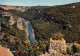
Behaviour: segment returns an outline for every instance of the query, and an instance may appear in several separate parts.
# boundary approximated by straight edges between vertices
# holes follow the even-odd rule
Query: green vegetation
[[[72,53],[72,48],[69,46],[67,46],[67,53],[70,54]]]
[[[9,22],[5,22],[5,24],[2,24],[2,28],[1,30],[3,31],[0,33],[0,36],[2,32],[6,35],[3,36],[3,39],[0,39],[0,43],[2,46],[6,46],[6,47],[10,48],[11,51],[19,51],[21,53],[17,53],[15,52],[14,55],[17,56],[37,56],[41,54],[43,54],[48,51],[48,41],[51,37],[55,40],[57,40],[63,38],[65,39],[67,43],[71,43],[76,42],[80,43],[80,28],[79,30],[80,26],[80,10],[79,5],[76,4],[75,3],[76,7],[77,8],[72,8],[72,7],[74,4],[69,5],[60,6],[50,7],[41,8],[37,7],[33,7],[24,12],[19,12],[15,10],[10,10],[8,11],[12,13],[14,18],[15,18],[16,21],[18,17],[21,17],[25,18],[25,19],[30,21],[35,33],[36,40],[40,42],[32,44],[28,43],[24,43],[25,39],[26,41],[25,31],[24,31],[17,29],[16,24],[12,26],[9,25]],[[80,52],[80,44],[74,44],[72,48],[68,46],[67,49],[67,53],[70,54],[71,54],[73,50],[73,53]],[[11,39],[14,39],[15,42],[10,42]],[[4,11],[1,7],[0,10]],[[9,20],[8,18],[7,20]],[[15,16],[16,15],[18,16]],[[62,33],[64,34],[61,34]],[[10,37],[11,36],[13,37]],[[8,38],[9,37],[11,38]]]
[[[76,53],[80,53],[80,44],[76,43],[74,43],[72,47],[68,46],[67,47],[67,53],[70,54]]]
[[[43,7],[45,8],[41,7],[41,9],[39,6],[30,8],[26,11],[24,12],[19,12],[15,10],[10,10],[8,11],[15,15],[25,18],[26,20],[30,20],[31,24],[32,24],[33,28],[35,31],[36,39],[39,40],[39,39],[42,40],[47,40],[51,37],[52,33],[55,33],[60,31],[65,35],[64,38],[65,39],[67,43],[71,43],[77,41],[79,43],[80,43],[79,39],[80,40],[79,36],[80,38],[80,30],[79,32],[80,25],[78,24],[80,24],[79,20],[80,22],[79,16],[80,18],[79,14],[80,16],[80,9],[78,4],[80,3],[76,3],[74,4],[65,5],[61,6],[49,7]],[[74,6],[75,4],[76,8],[72,8],[72,6]]]
[[[39,41],[39,43],[36,43],[32,44],[28,43],[24,44],[21,48],[19,46],[17,50],[21,53],[14,53],[14,55],[19,55],[17,56],[21,55],[24,56],[22,55],[27,56],[37,56],[41,54],[45,54],[43,53],[47,52],[47,50],[48,42],[46,41]],[[28,52],[28,54],[25,53]]]
[[[65,36],[60,32],[55,33],[53,34],[52,32],[52,38],[55,40],[60,40]]]
[[[73,52],[76,53],[76,52],[80,53],[80,44],[76,44],[78,43],[74,44],[72,48],[73,48]]]
[[[57,24],[53,23],[55,22],[49,22],[39,21],[33,20],[35,21],[31,21],[33,27],[35,31],[36,39],[39,40],[50,40],[48,39],[52,37],[52,33],[58,32],[60,28],[59,26],[61,25]]]

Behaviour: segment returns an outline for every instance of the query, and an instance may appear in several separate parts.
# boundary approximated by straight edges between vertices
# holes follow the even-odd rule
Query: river
[[[24,18],[24,21],[27,23],[28,27],[29,36],[28,37],[31,44],[35,42],[36,42],[34,31],[31,24],[30,25],[30,21],[27,20],[27,22]]]

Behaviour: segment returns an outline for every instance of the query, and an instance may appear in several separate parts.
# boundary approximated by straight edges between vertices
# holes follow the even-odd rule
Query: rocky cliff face
[[[15,21],[11,15],[9,22],[10,24],[11,25],[15,24]]]
[[[26,22],[25,22],[23,18],[19,17],[15,18],[13,18],[17,16],[14,16],[10,13],[5,11],[3,12],[2,13],[2,18],[0,18],[0,31],[3,31],[4,28],[6,29],[4,31],[6,30],[7,31],[10,27],[10,29],[14,29],[15,27],[15,31],[19,32],[16,34],[20,33],[21,35],[21,31],[24,31],[26,33],[22,35],[26,35],[27,36],[23,38],[27,38],[26,39],[29,43],[28,35],[29,37],[28,26]],[[11,31],[10,34],[12,34]],[[8,27],[6,28],[4,27]],[[4,25],[4,26],[3,27],[3,25]]]
[[[17,19],[17,28],[21,30],[25,30],[23,28],[23,21],[22,23],[23,19],[22,18],[18,18],[20,19]]]
[[[28,30],[28,24],[27,21],[24,18],[14,16],[11,13],[8,12],[5,12],[3,13],[3,19],[5,18],[5,20],[2,20],[2,23],[4,23],[5,25],[8,25],[9,28],[16,28],[17,31],[20,30],[20,31],[24,31],[25,32],[25,36],[26,36],[25,38],[26,38],[26,41],[23,42],[31,42],[29,41],[29,30]],[[8,20],[5,17],[8,17]],[[17,29],[19,29],[17,30]],[[6,22],[7,21],[7,22]],[[19,33],[20,33],[20,32]]]
[[[39,56],[67,56],[66,53],[66,46],[67,48],[66,41],[64,39],[60,40],[53,40],[51,37],[49,43],[49,47],[48,54],[46,51],[46,53]]]
[[[66,46],[67,48],[66,41],[64,39],[60,40],[53,40],[51,37],[50,40],[50,44],[49,49],[49,53],[54,55],[61,56],[64,54],[66,54]]]
[[[26,39],[27,42],[29,42],[28,35],[29,37],[28,26],[26,22],[25,22],[23,18],[19,17],[15,20],[12,15],[9,15],[10,18],[9,21],[10,26],[14,26],[12,25],[16,24],[15,28],[16,26],[19,30],[24,31],[25,31]],[[8,14],[7,13],[7,15],[8,15]]]
[[[2,13],[2,18],[0,17],[0,45],[10,49],[9,49],[7,49],[4,51],[6,53],[4,54],[1,52],[1,49],[2,47],[0,48],[0,56],[2,55],[5,55],[6,56],[7,55],[7,56],[12,56],[11,54],[10,55],[8,55],[8,53],[11,53],[9,52],[9,49],[12,51],[15,51],[16,52],[16,50],[18,50],[19,48],[23,48],[21,47],[23,45],[24,46],[25,43],[30,43],[30,41],[29,41],[28,37],[29,37],[28,26],[27,22],[25,22],[23,18],[20,17],[14,18],[14,16],[11,14],[9,12],[7,13],[7,12]],[[18,44],[20,47],[18,47]],[[23,49],[21,49],[22,51]],[[16,45],[17,45],[17,46]],[[4,48],[5,49],[5,48]],[[6,52],[5,51],[6,51]],[[7,53],[7,54],[6,54]]]

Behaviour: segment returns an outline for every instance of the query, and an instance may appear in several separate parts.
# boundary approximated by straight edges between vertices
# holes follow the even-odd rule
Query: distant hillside
[[[28,11],[23,12],[19,12],[15,10],[7,10],[10,12],[15,15],[19,16],[31,21],[31,23],[33,26],[35,33],[37,41],[38,40],[49,40],[50,37],[52,37],[52,33],[54,33],[60,31],[66,36],[64,37],[67,42],[80,42],[79,39],[80,41],[80,1],[79,3],[75,3],[63,5],[53,6],[49,7],[47,6],[43,7],[45,6],[38,6],[32,7],[28,9],[26,10]]]
[[[59,24],[62,25],[62,30],[60,30],[64,33],[62,34],[66,34],[65,35],[64,39],[65,38],[67,42],[72,42],[76,41],[79,42],[80,38],[80,3],[72,3],[74,4],[70,4],[61,6],[57,6],[46,9],[43,10],[45,11],[43,15],[45,15],[44,18],[45,21],[51,21],[49,22],[54,21],[54,22]]]
[[[27,9],[31,7],[32,6],[16,6],[4,5],[0,5],[0,7],[6,10],[15,10],[23,12],[27,10]]]
[[[65,5],[59,6],[57,6],[53,7],[55,6],[48,8],[44,8],[44,9],[40,11],[41,10],[37,10],[37,12],[36,12],[34,17],[35,21],[32,21],[32,25],[33,25],[36,31],[34,32],[37,34],[36,37],[41,37],[45,39],[50,38],[51,37],[51,33],[53,33],[57,31],[55,30],[60,31],[64,34],[65,34],[65,37],[63,38],[65,38],[67,42],[76,42],[74,41],[79,42],[80,42],[79,39],[80,41],[80,3],[74,3],[72,4]],[[48,22],[51,23],[48,27],[48,25],[47,21]],[[54,21],[55,24],[53,24]],[[38,21],[40,22],[35,22]],[[44,20],[44,24],[43,22]],[[47,24],[45,24],[46,22]],[[50,27],[51,26],[53,27]]]
[[[26,10],[31,8],[32,9],[36,8],[35,9],[47,8],[51,6],[16,6],[4,5],[0,5],[0,7],[6,10],[16,10],[21,12],[28,11]]]

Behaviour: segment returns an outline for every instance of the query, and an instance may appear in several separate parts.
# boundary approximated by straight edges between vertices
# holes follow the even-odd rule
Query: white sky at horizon
[[[45,6],[49,6],[60,5],[67,4],[71,3],[80,2],[80,0],[0,0],[0,4],[4,5],[8,5],[19,6],[39,6],[37,5]]]

